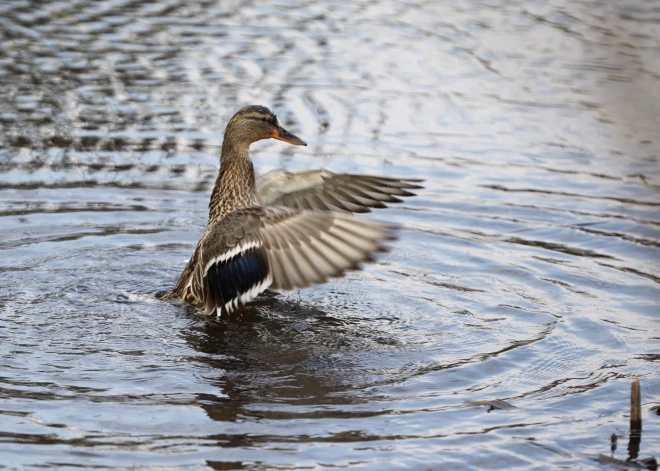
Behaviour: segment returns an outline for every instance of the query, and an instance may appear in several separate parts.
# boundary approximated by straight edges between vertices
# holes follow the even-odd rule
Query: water
[[[326,2],[104,1],[38,2],[6,0],[0,6],[0,308],[0,463],[7,469],[323,469],[331,466],[370,469],[621,469],[595,460],[599,454],[627,459],[629,394],[632,377],[641,378],[644,428],[638,457],[658,456],[660,448],[659,392],[660,184],[658,125],[660,114],[660,10],[655,2],[528,2]],[[273,106],[285,126],[311,144],[302,150],[273,140],[252,146],[257,168],[313,169],[424,178],[426,188],[404,203],[366,217],[402,224],[401,239],[376,263],[325,286],[263,299],[241,317],[212,321],[152,296],[173,285],[204,228],[225,123],[240,106],[253,103]],[[477,401],[507,400],[516,409],[491,411]],[[611,453],[610,435],[618,435],[618,448]]]

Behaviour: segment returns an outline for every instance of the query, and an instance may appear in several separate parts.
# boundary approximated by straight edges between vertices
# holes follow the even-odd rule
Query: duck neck
[[[237,209],[259,205],[258,199],[256,195],[254,169],[248,153],[249,144],[238,145],[225,137],[223,144],[219,172],[213,189],[209,206],[209,223],[218,221]]]

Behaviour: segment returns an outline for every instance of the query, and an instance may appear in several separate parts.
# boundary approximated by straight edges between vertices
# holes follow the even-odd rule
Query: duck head
[[[291,133],[279,125],[276,115],[269,109],[263,106],[253,105],[249,105],[239,110],[231,119],[226,127],[225,136],[225,142],[232,142],[241,146],[248,145],[259,140],[272,138],[286,142],[293,145],[307,146],[306,142]]]

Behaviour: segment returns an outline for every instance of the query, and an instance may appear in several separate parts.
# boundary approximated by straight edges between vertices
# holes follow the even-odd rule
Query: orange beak
[[[307,144],[306,142],[299,138],[280,126],[271,136],[271,138],[283,141],[293,145],[306,146]]]

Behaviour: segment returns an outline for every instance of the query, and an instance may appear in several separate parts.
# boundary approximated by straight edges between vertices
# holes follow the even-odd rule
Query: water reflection
[[[375,371],[370,371],[368,364],[356,364],[352,356],[356,355],[363,360],[373,351],[393,349],[399,345],[393,334],[369,326],[364,317],[345,315],[335,316],[310,303],[284,300],[273,292],[248,308],[244,308],[238,316],[210,321],[199,318],[199,314],[188,313],[196,319],[195,324],[184,332],[185,341],[193,348],[205,354],[200,361],[218,370],[217,384],[230,400],[227,404],[204,406],[210,417],[224,420],[226,408],[235,409],[237,404],[274,403],[297,405],[348,404],[365,400],[349,393],[365,387],[374,380]],[[249,411],[241,409],[240,413],[250,415]],[[297,414],[290,412],[291,419]]]

